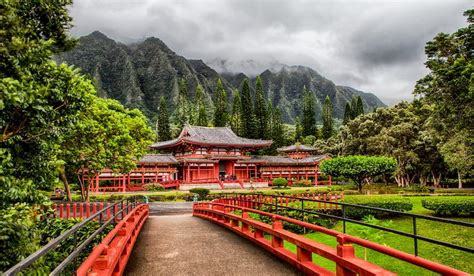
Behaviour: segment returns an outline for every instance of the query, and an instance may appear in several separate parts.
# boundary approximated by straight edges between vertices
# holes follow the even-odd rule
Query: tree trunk
[[[440,172],[438,176],[438,178],[435,173],[436,172],[432,172],[433,182],[433,184],[435,188],[439,188],[442,174]]]
[[[64,170],[65,169],[61,170],[60,175],[59,175],[62,182],[63,182],[65,191],[66,193],[68,202],[72,202],[72,198],[70,189],[66,175]]]
[[[462,179],[461,175],[458,169],[458,188],[461,189],[463,188]]]

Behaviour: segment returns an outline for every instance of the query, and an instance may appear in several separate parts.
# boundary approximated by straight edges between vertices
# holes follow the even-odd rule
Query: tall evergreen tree
[[[159,112],[156,127],[157,134],[160,141],[170,140],[171,138],[170,124],[169,115],[165,98],[162,96],[160,97],[159,108]]]
[[[203,88],[199,83],[196,88],[196,94],[195,98],[196,102],[194,109],[195,109],[193,119],[194,117],[193,124],[195,125],[202,126],[206,126],[208,125],[208,121],[204,100],[204,90]]]
[[[357,107],[356,105],[357,112],[357,116],[362,115],[364,114],[364,110],[362,100],[360,96],[358,96],[357,101]]]
[[[357,110],[357,98],[354,96],[353,95],[351,102],[350,107],[351,105],[351,119],[355,119],[358,115]]]
[[[343,123],[344,125],[348,123],[352,118],[352,115],[351,106],[349,102],[347,103],[346,104],[344,114]]]
[[[256,135],[255,119],[255,114],[253,108],[252,100],[250,92],[250,88],[248,78],[243,81],[241,96],[242,112],[241,111],[242,133],[243,136],[249,138],[254,138],[258,135]]]
[[[303,118],[302,122],[303,132],[303,136],[314,135],[315,135],[316,131],[316,121],[315,102],[315,98],[314,94],[305,87],[303,89]]]
[[[267,107],[265,99],[263,93],[263,88],[262,81],[259,75],[256,80],[255,108],[255,112],[257,132],[257,138],[264,139],[268,138],[270,135],[268,132],[268,118]]]
[[[219,127],[223,127],[227,125],[228,123],[228,116],[229,116],[228,112],[227,95],[224,87],[220,78],[217,81],[217,86],[215,94],[215,101],[214,122],[214,126]]]
[[[273,106],[271,101],[270,98],[267,102],[267,107],[268,125],[267,130],[269,134],[269,138],[271,138],[272,134],[273,122]]]
[[[185,124],[190,122],[190,116],[191,110],[189,100],[189,96],[187,87],[187,83],[185,79],[180,79],[178,84],[179,88],[178,96],[174,119],[175,123],[179,129],[182,129]]]
[[[233,92],[232,113],[231,112],[230,122],[231,128],[234,132],[235,133],[240,136],[242,135],[242,120],[241,122],[242,117],[241,112],[242,114],[242,106],[241,102],[240,93],[236,88]]]
[[[299,117],[297,117],[295,121],[296,121],[295,128],[295,142],[301,142],[303,137],[303,127],[301,123],[301,121]]]
[[[323,139],[327,139],[331,137],[334,131],[333,124],[333,106],[329,96],[327,96],[323,107],[323,124],[322,133]]]
[[[285,145],[285,138],[284,129],[281,117],[281,113],[279,109],[275,108],[272,113],[272,137],[273,143],[271,148],[276,149]]]

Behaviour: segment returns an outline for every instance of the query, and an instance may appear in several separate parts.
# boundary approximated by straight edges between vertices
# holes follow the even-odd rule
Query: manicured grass
[[[422,219],[417,219],[417,234],[425,237],[468,247],[474,247],[474,229],[471,228]],[[418,241],[418,255],[423,258],[465,271],[469,273],[474,273],[474,262],[472,262],[474,254],[467,253],[422,241]],[[407,253],[414,254],[414,243],[413,239],[399,235],[382,231],[374,230],[370,230],[366,227],[351,223],[346,223],[346,233],[352,235],[361,237],[390,247]],[[400,275],[436,275],[436,274],[408,263],[396,259],[374,251],[367,250],[367,260]],[[406,217],[392,218],[389,228],[408,233],[413,233],[413,229],[412,218]],[[418,196],[416,197],[407,197],[413,204],[413,208],[412,213],[427,215],[432,215],[433,212],[422,207],[421,201],[428,196]],[[337,243],[335,238],[321,233],[310,233],[305,236],[318,242],[335,247]],[[334,263],[319,256],[313,254],[313,262],[326,268],[335,271],[335,267]],[[361,258],[364,258],[364,248],[355,245],[356,255]],[[296,246],[290,243],[285,243],[285,247],[291,251],[296,252]],[[474,223],[474,218],[451,218],[458,220]],[[343,231],[342,222],[339,222],[334,229],[341,232]]]

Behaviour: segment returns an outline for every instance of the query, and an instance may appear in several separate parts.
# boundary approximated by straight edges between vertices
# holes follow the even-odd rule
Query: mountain
[[[142,110],[150,120],[154,121],[159,103],[159,97],[164,96],[167,100],[172,110],[178,94],[178,80],[182,78],[187,80],[190,97],[193,98],[196,85],[201,84],[205,90],[205,99],[208,106],[213,106],[212,99],[217,80],[221,78],[230,98],[232,89],[240,88],[242,81],[247,77],[254,85],[256,77],[249,77],[242,73],[235,74],[225,73],[220,74],[200,60],[189,60],[177,54],[169,48],[160,39],[151,37],[141,42],[127,45],[115,41],[97,31],[79,39],[79,46],[69,52],[63,53],[56,57],[57,61],[76,66],[93,79],[101,97],[107,97],[116,99],[128,107],[136,107]],[[273,105],[281,108],[284,121],[291,123],[300,111],[303,87],[305,86],[315,93],[318,102],[317,106],[319,115],[324,98],[328,95],[334,103],[335,118],[342,118],[346,102],[350,101],[353,96],[361,96],[366,110],[371,110],[375,107],[385,106],[375,95],[367,93],[348,87],[335,85],[332,81],[326,79],[311,68],[300,66],[282,66],[278,69],[266,70],[260,74],[263,84],[266,97],[272,101]]]

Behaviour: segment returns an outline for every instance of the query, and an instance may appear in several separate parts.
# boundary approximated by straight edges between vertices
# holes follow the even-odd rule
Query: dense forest
[[[443,177],[455,175],[461,187],[465,179],[474,176],[474,52],[474,10],[465,11],[468,25],[451,34],[440,33],[426,45],[428,75],[419,80],[414,90],[416,100],[387,108],[368,109],[362,95],[355,95],[344,103],[340,125],[336,120],[334,98],[328,95],[319,100],[310,86],[302,86],[300,100],[290,103],[297,105],[293,126],[284,124],[283,114],[288,111],[268,100],[263,75],[253,80],[244,78],[240,87],[229,90],[225,80],[216,77],[212,98],[201,83],[191,83],[185,78],[177,78],[176,105],[170,108],[169,99],[162,95],[156,99],[157,112],[153,117],[154,131],[142,110],[125,107],[120,101],[98,97],[97,86],[90,78],[71,66],[57,62],[53,59],[74,48],[78,41],[68,33],[73,23],[67,11],[71,1],[5,1],[0,4],[0,199],[0,272],[39,249],[43,224],[38,223],[47,211],[39,206],[51,204],[47,195],[60,184],[67,192],[70,182],[84,185],[78,176],[84,174],[93,175],[107,167],[124,174],[134,168],[136,160],[146,153],[148,145],[157,140],[171,139],[185,123],[216,126],[229,126],[238,134],[245,137],[274,140],[274,146],[267,151],[273,151],[280,146],[296,142],[318,146],[321,152],[334,155],[381,155],[391,157],[397,161],[395,173],[385,177],[386,182],[393,178],[401,187],[415,183],[439,185]],[[83,187],[83,200],[88,200],[87,187]],[[320,109],[315,108],[320,101]]]

